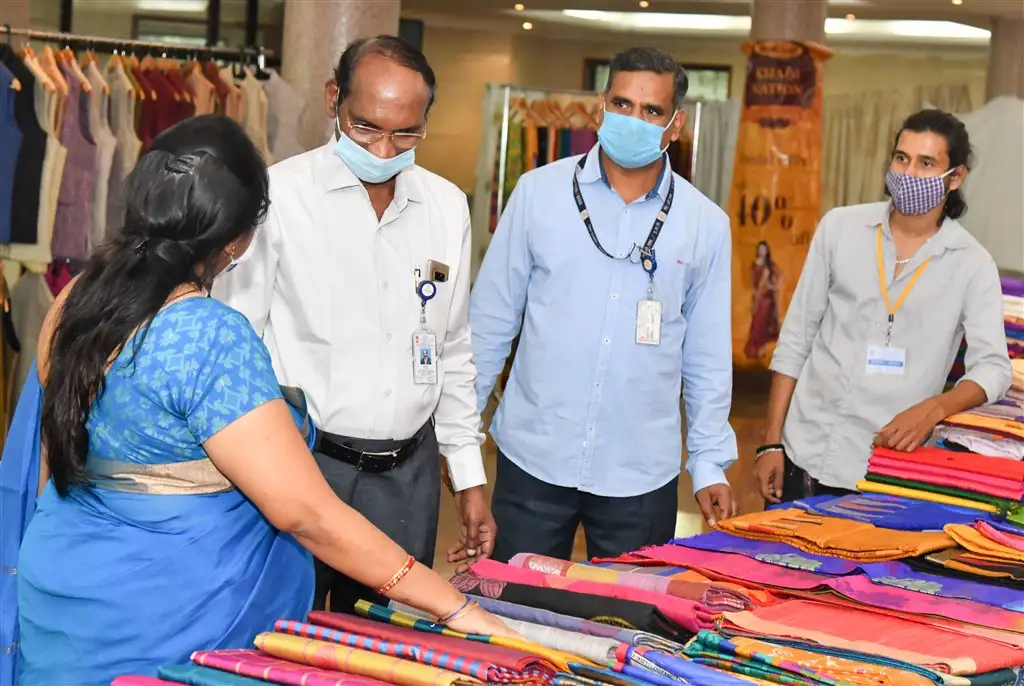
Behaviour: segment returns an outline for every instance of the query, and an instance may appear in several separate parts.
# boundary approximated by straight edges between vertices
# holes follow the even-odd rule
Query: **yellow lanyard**
[[[929,263],[931,259],[926,260],[917,268],[904,289],[894,304],[890,300],[885,272],[883,246],[883,235],[882,226],[878,224],[877,233],[877,250],[878,272],[881,291],[888,313],[888,325],[886,335],[886,346],[889,345],[894,316],[902,306],[904,302]]]

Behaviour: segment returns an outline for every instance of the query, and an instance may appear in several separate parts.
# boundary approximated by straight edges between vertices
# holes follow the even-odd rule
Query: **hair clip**
[[[165,165],[165,170],[178,174],[191,174],[195,169],[201,159],[200,155],[189,153],[176,156],[169,159]]]
[[[135,246],[134,251],[135,255],[142,257],[146,255],[148,250],[148,239],[143,239]]]

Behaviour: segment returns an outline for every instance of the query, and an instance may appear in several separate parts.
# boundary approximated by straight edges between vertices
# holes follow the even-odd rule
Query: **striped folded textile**
[[[333,670],[326,670],[302,664],[270,657],[254,650],[222,650],[218,651],[198,651],[192,654],[192,661],[201,666],[285,686],[383,686],[384,682],[374,679]]]
[[[279,620],[274,627],[276,632],[334,643],[407,660],[472,677],[481,681],[494,684],[506,684],[526,682],[550,684],[556,671],[552,666],[538,659],[524,659],[520,661],[520,669],[510,669],[485,659],[473,659],[474,645],[470,642],[450,638],[451,645],[430,639],[434,636],[413,631],[407,641],[385,640],[376,633],[388,633],[389,625],[379,625],[385,630],[381,632],[372,629],[364,633],[358,633],[289,620]],[[342,615],[324,617],[325,613],[313,612],[310,619],[319,618],[351,626],[351,620],[368,621],[357,617],[346,617]]]
[[[351,648],[332,643],[278,633],[262,633],[255,638],[255,645],[259,650],[273,657],[323,669],[340,671],[381,680],[399,686],[452,686],[482,683],[475,678],[390,656]]]

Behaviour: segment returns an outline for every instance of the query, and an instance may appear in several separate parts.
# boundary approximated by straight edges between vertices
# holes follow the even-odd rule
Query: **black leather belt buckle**
[[[401,450],[393,450],[382,453],[369,453],[365,452],[359,453],[355,466],[358,471],[370,473],[381,473],[389,471],[395,468],[401,462],[400,455]]]

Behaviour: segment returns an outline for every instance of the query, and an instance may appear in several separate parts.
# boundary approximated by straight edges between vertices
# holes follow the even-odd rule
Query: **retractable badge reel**
[[[641,265],[648,276],[648,285],[646,298],[638,302],[636,325],[636,344],[660,346],[662,314],[662,303],[654,298],[654,277],[657,267],[655,255],[653,249],[648,253],[641,253]]]
[[[417,283],[416,291],[421,303],[419,328],[413,333],[414,379],[415,384],[429,385],[436,384],[438,379],[436,353],[436,338],[427,326],[426,315],[426,307],[428,302],[436,296],[437,286],[433,280],[420,280],[421,274],[419,268],[415,271]]]

